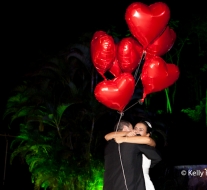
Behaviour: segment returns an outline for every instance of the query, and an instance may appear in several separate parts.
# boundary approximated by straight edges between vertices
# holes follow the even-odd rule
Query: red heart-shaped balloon
[[[143,50],[142,46],[139,44],[137,40],[131,37],[126,37],[128,38],[123,38],[120,42],[118,47],[117,56],[118,61],[121,68],[122,72],[127,72],[132,73],[138,66],[140,62],[142,56]]]
[[[174,43],[176,38],[176,34],[173,29],[170,29],[168,25],[167,27],[161,36],[157,38],[154,42],[147,47],[146,52],[152,55],[162,56],[163,55],[169,51],[172,47]]]
[[[105,79],[104,73],[111,68],[112,65],[116,55],[116,48],[114,43],[114,39],[109,35],[103,31],[98,31],[96,32],[95,32],[92,38],[91,45],[91,53],[92,61],[94,65],[97,70],[102,76]]]
[[[113,62],[112,66],[109,70],[109,71],[114,77],[118,77],[122,72],[117,59],[116,57],[115,60]]]
[[[130,100],[134,92],[135,85],[135,81],[133,77],[130,73],[122,73],[117,77],[112,80],[106,80],[99,83],[95,88],[94,93],[96,98],[99,102],[112,109],[120,111],[124,111],[123,110]]]
[[[162,2],[158,2],[150,5],[151,6],[148,6],[140,2],[136,2],[129,5],[126,10],[125,17],[126,22],[132,34],[142,45],[144,49],[158,37],[160,36],[165,29],[167,25],[170,18],[170,12],[169,8],[166,4]]]
[[[157,56],[152,57],[154,58],[148,59],[146,60],[144,64],[142,69],[141,78],[143,86],[143,100],[146,96],[146,95],[151,93],[160,91],[170,86],[171,85],[178,79],[180,72],[179,73],[179,68],[174,64],[166,64],[166,62],[161,58]]]

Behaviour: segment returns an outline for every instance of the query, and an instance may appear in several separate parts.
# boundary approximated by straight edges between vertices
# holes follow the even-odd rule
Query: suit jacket
[[[105,161],[104,165],[105,169],[104,176],[104,184],[103,189],[106,190],[146,190],[145,185],[143,173],[142,168],[142,154],[145,154],[148,158],[152,160],[152,167],[160,161],[161,159],[160,155],[157,152],[155,148],[147,145],[139,144],[125,143],[117,144],[113,138],[108,143],[105,148],[105,153],[104,157]]]

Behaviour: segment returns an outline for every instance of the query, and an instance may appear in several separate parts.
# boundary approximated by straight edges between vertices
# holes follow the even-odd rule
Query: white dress
[[[151,164],[151,160],[147,158],[143,153],[142,156],[142,160],[143,158],[142,163],[142,165],[144,177],[146,188],[146,190],[155,190],[154,186],[150,178],[149,173],[149,169]]]

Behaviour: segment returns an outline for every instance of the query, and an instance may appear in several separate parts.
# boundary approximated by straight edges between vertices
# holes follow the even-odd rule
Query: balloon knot
[[[141,99],[139,100],[138,101],[141,106],[144,102],[144,99]]]
[[[119,112],[118,110],[118,112],[122,117],[124,114],[124,112]]]

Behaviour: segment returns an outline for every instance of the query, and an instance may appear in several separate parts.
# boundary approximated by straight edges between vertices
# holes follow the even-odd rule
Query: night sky
[[[85,32],[94,32],[98,30],[102,30],[106,31],[110,26],[114,25],[122,32],[127,30],[127,26],[124,17],[126,7],[135,1],[127,0],[113,0],[97,1],[94,4],[94,0],[82,1],[78,1],[66,1],[65,3],[55,2],[48,4],[44,3],[44,4],[29,1],[24,3],[20,2],[10,2],[2,6],[3,11],[1,27],[1,31],[3,31],[1,45],[3,59],[1,59],[1,105],[4,106],[9,92],[16,83],[27,70],[29,63],[37,59],[40,52],[55,53],[64,48],[71,43],[75,43],[79,36]],[[204,3],[206,2],[200,0],[194,1],[169,0],[161,2],[166,2],[171,11],[171,18],[178,19],[187,19],[190,14],[197,13],[203,13],[205,8]],[[148,1],[140,1],[148,5],[159,1]],[[4,111],[1,108],[1,113]]]
[[[2,37],[3,45],[3,52],[2,73],[1,72],[3,78],[9,78],[11,83],[15,78],[20,76],[28,65],[28,63],[38,58],[38,54],[42,51],[47,52],[55,52],[65,47],[70,43],[76,42],[76,40],[82,33],[100,30],[108,30],[110,26],[114,25],[122,32],[128,30],[124,17],[126,8],[134,1],[130,0],[115,0],[95,1],[90,0],[88,1],[71,1],[64,4],[59,2],[47,4],[35,3],[9,3],[3,6],[3,24],[1,24],[3,33]],[[179,19],[182,18],[186,18],[193,13],[201,12],[205,7],[201,0],[188,2],[181,4],[179,0],[165,1],[171,10],[171,18]],[[159,1],[140,1],[148,5]]]
[[[2,60],[1,65],[1,85],[3,92],[1,97],[2,105],[4,105],[10,90],[14,87],[29,68],[30,63],[38,59],[41,52],[45,53],[54,54],[63,49],[72,43],[76,43],[79,36],[86,32],[94,32],[98,30],[106,31],[112,26],[116,26],[116,30],[122,34],[128,30],[124,17],[126,9],[133,1],[131,0],[115,0],[95,1],[90,0],[88,1],[72,1],[64,3],[55,2],[50,4],[32,3],[4,3],[3,10],[3,14],[1,26],[3,33],[1,43]],[[204,2],[200,0],[183,3],[181,4],[179,0],[166,0],[165,3],[169,6],[171,13],[171,18],[176,19],[188,19],[189,16],[194,13],[204,13],[205,9]],[[140,1],[148,5],[159,1],[148,1]]]

